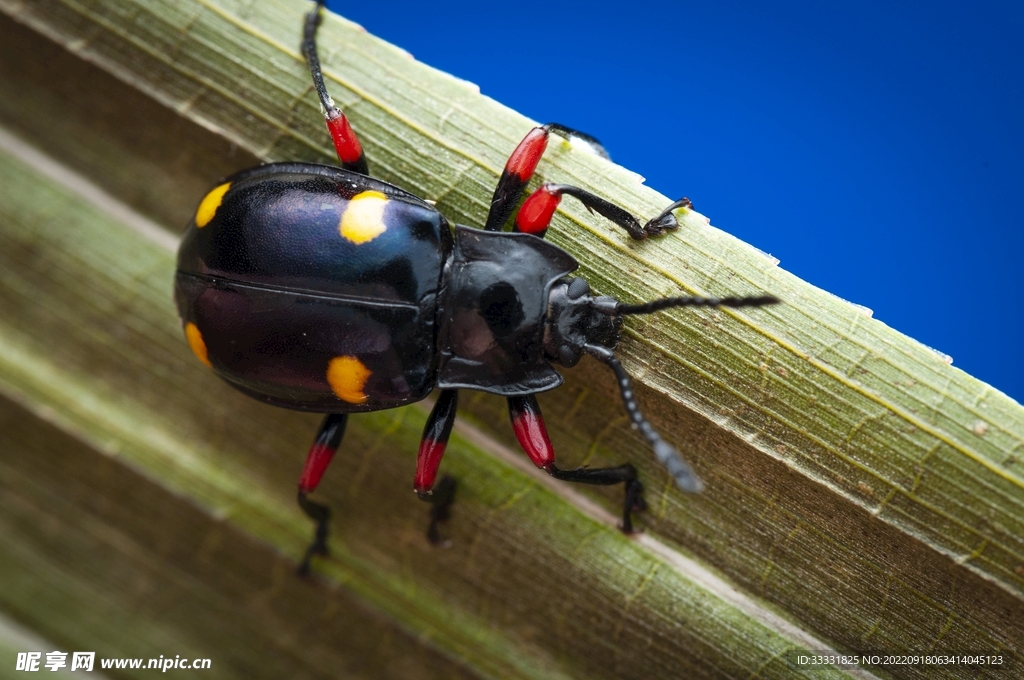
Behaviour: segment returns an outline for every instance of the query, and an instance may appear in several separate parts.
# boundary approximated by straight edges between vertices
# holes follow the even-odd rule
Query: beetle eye
[[[575,278],[570,281],[566,294],[571,300],[576,300],[589,293],[591,289],[588,282],[582,278]]]

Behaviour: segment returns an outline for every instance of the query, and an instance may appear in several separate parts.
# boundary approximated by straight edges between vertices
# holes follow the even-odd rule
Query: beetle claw
[[[676,201],[666,208],[662,213],[648,221],[644,228],[644,230],[647,236],[659,236],[664,235],[665,231],[678,229],[680,225],[675,215],[675,210],[682,208],[692,210],[694,204],[687,198],[685,197]]]

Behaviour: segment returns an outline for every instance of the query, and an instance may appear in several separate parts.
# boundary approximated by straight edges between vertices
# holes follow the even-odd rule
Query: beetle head
[[[552,286],[544,332],[544,347],[546,356],[554,362],[570,367],[578,363],[584,353],[590,354],[610,367],[615,373],[625,407],[633,424],[650,444],[660,462],[666,467],[681,489],[690,492],[701,492],[703,484],[690,467],[680,456],[677,451],[658,434],[642,414],[636,401],[631,379],[613,353],[620,336],[623,320],[619,301],[607,296],[591,296],[589,284],[583,278],[563,279]]]

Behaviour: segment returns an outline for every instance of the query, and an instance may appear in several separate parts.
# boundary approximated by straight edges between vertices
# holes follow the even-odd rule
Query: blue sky
[[[328,5],[428,64],[480,85],[483,93],[539,121],[558,121],[601,138],[616,161],[647,177],[647,184],[669,196],[688,195],[715,225],[780,258],[782,267],[837,295],[870,308],[879,320],[955,358],[953,364],[1024,402],[1024,93],[1024,2],[716,2],[712,3],[636,2],[485,3],[477,1],[360,3],[333,1]]]

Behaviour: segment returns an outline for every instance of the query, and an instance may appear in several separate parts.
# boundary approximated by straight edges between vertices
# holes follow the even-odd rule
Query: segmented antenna
[[[611,351],[603,347],[586,344],[583,349],[592,356],[609,366],[615,373],[626,410],[635,426],[650,444],[657,458],[669,472],[682,490],[693,493],[700,493],[705,486],[691,468],[681,457],[678,452],[659,435],[642,414],[635,399],[631,378]]]
[[[709,307],[720,306],[733,308],[770,305],[781,303],[777,297],[767,295],[755,297],[732,297],[716,298],[686,297],[664,298],[641,304],[629,305],[619,303],[608,313],[622,315],[647,314],[674,307]]]

